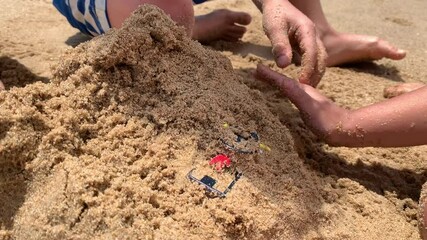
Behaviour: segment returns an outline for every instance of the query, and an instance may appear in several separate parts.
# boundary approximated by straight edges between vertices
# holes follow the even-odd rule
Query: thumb
[[[291,102],[295,104],[297,108],[303,107],[309,102],[313,101],[313,99],[310,95],[306,93],[306,87],[298,82],[283,75],[274,71],[267,67],[261,64],[258,64],[257,69],[255,73],[255,77],[260,80],[264,81],[279,87],[281,91]]]

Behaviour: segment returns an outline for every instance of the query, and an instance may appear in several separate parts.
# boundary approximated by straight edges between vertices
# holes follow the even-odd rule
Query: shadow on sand
[[[405,81],[401,76],[399,70],[394,66],[390,65],[378,64],[374,62],[361,62],[357,63],[347,64],[339,66],[339,67],[343,68],[347,68],[357,72],[365,73],[373,75],[379,77],[387,79],[391,81],[398,82],[405,82]]]
[[[31,174],[24,170],[26,163],[34,158],[34,152],[42,138],[36,134],[31,134],[32,131],[41,134],[47,127],[43,121],[33,116],[21,115],[19,110],[23,106],[7,106],[4,102],[0,102],[0,108],[8,108],[15,107],[18,109],[15,117],[8,119],[7,116],[0,116],[0,230],[6,230],[6,233],[13,228],[14,218],[16,214],[24,202],[27,191],[27,185],[31,178]],[[27,68],[16,60],[2,55],[0,58],[0,73],[1,79],[4,83],[7,90],[16,87],[24,87],[29,84],[40,81],[48,83],[49,79],[35,75]]]
[[[68,45],[72,47],[75,47],[84,42],[88,41],[92,39],[92,37],[79,32],[74,35],[69,37],[65,42]]]
[[[0,79],[3,83],[5,85],[5,89],[8,90],[14,87],[24,87],[28,84],[40,81],[45,83],[49,82],[49,79],[44,77],[38,76],[33,73],[25,66],[16,60],[6,56],[0,56]]]

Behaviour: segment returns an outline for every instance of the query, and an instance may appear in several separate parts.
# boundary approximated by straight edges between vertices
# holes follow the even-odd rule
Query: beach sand
[[[216,0],[195,7],[198,14],[224,7],[252,13],[253,21],[241,43],[218,42],[206,47],[187,38],[183,31],[156,9],[143,8],[122,28],[90,41],[71,27],[47,0],[29,1],[1,0],[4,11],[0,12],[0,77],[8,90],[0,92],[0,239],[419,239],[417,215],[421,186],[427,179],[427,147],[354,149],[330,147],[324,144],[306,128],[293,105],[274,88],[253,79],[251,73],[259,62],[274,67],[269,42],[262,31],[260,14],[249,0]],[[424,13],[427,6],[426,1],[370,0],[337,2],[323,0],[325,12],[332,25],[341,31],[377,35],[408,51],[407,57],[401,61],[386,60],[328,69],[318,88],[341,106],[355,108],[383,100],[383,88],[402,82],[427,82],[426,58],[427,54],[427,17]],[[257,144],[249,144],[253,154],[233,154],[231,170],[217,173],[207,162],[217,154],[228,152],[221,139],[228,141],[236,136],[250,136],[254,131],[258,134],[260,142],[272,149],[261,152]],[[199,179],[205,174],[218,180],[218,189],[224,189],[232,179],[232,171],[237,169],[244,174],[225,198],[213,197],[186,177],[191,169]],[[299,68],[292,66],[284,70],[275,69],[291,77],[297,76]]]

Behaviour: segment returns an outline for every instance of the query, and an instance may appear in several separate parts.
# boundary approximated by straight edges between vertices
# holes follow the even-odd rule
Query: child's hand
[[[349,111],[338,106],[319,92],[319,91],[308,85],[300,83],[259,64],[256,73],[256,78],[273,84],[280,88],[281,92],[300,110],[302,118],[314,133],[320,137],[327,143],[331,145],[335,145],[339,144],[340,127],[342,123],[346,118],[349,113]]]
[[[308,84],[314,87],[318,84],[324,73],[325,69],[325,64],[327,55],[322,42],[317,35],[316,29],[314,24],[307,16],[302,13],[287,1],[263,1],[263,27],[273,46],[273,52],[277,66],[283,68],[291,64],[292,56],[292,50],[298,52],[302,57],[302,67],[299,78],[300,83]]]

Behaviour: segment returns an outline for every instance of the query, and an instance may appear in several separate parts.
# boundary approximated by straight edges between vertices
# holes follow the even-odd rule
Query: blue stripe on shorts
[[[53,4],[61,14],[65,16],[70,24],[74,27],[78,29],[83,33],[88,35],[95,36],[103,34],[111,28],[111,25],[108,16],[106,7],[107,3],[107,0],[53,0]]]
[[[194,0],[192,1],[196,4],[200,4],[207,1],[208,0]]]

